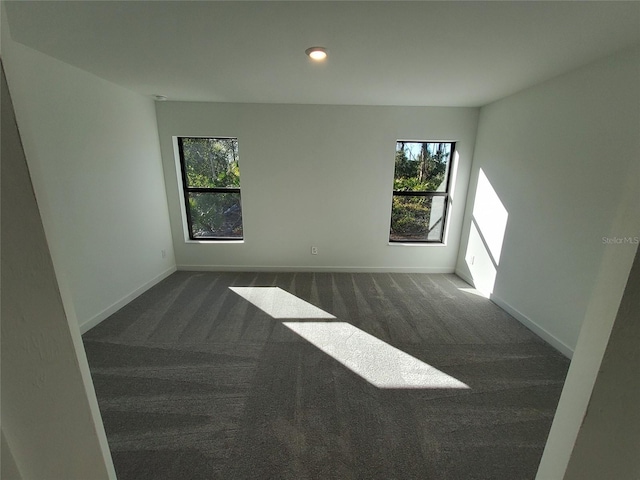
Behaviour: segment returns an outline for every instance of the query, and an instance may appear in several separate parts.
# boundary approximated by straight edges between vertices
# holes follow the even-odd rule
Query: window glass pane
[[[393,195],[390,241],[433,241],[438,242],[442,240],[442,231],[446,200],[445,196],[428,197],[422,196],[405,196]]]
[[[243,237],[242,216],[240,197],[240,193],[216,193],[212,192],[200,193],[190,192],[188,195],[192,234],[194,238],[200,238],[219,237],[240,239]]]
[[[449,172],[452,143],[416,142],[398,141],[396,148],[394,182],[394,191],[423,191],[446,192]]]
[[[183,161],[186,174],[188,187],[240,187],[240,182],[238,159],[238,141],[234,138],[182,138]]]

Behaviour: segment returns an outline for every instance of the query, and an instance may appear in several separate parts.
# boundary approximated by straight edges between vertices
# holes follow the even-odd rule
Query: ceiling
[[[640,2],[524,2],[318,1],[281,2],[277,1],[194,2],[152,1],[5,1],[8,23],[13,40],[144,95],[161,94],[172,100],[197,101],[366,105],[481,106],[640,42]],[[329,48],[329,58],[321,64],[314,64],[304,55],[305,48],[317,45]]]

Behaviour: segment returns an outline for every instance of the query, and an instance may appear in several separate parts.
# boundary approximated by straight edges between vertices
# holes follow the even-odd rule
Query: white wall
[[[634,242],[617,245],[603,244],[603,238],[640,236],[637,214],[640,201],[637,184],[627,182],[638,175],[638,153],[640,149],[640,83],[639,62],[640,50],[636,48],[622,52],[482,108],[457,270],[459,275],[472,281],[492,295],[490,297],[569,356],[576,345],[579,332],[595,289],[604,253],[608,248],[623,258],[624,265],[631,265]],[[619,219],[616,213],[624,201],[631,211]],[[615,283],[608,284],[612,294],[620,294]]]
[[[2,388],[1,392],[2,454],[2,478],[7,480],[74,479],[116,479],[77,324],[67,319],[63,306],[18,131],[3,72],[2,77],[2,144],[1,185],[2,209],[1,256],[2,260],[1,343]]]
[[[4,480],[23,480],[14,458],[13,453],[6,439],[4,431],[0,430],[0,477]]]
[[[640,250],[638,250],[599,371],[591,399],[577,438],[564,480],[595,480],[604,478],[629,479],[640,478],[640,407],[640,349],[640,323],[638,319],[640,308]]]
[[[97,323],[175,269],[153,101],[12,41],[5,26],[3,30],[2,55],[28,163],[66,310],[69,315],[76,317],[83,331]]]
[[[562,351],[573,358],[537,475],[540,480],[563,479],[582,423],[637,247],[635,237],[640,237],[640,164],[638,158],[640,140],[640,47],[622,52],[482,108],[459,257],[456,273],[480,285],[490,294],[492,299]],[[603,237],[631,239],[628,243],[603,243]],[[632,386],[619,384],[620,392]]]
[[[342,270],[410,270],[430,272],[450,272],[454,270],[477,122],[478,109],[450,108],[326,106],[309,105],[233,104],[167,102],[157,104],[158,123],[176,257],[178,268]],[[233,136],[238,137],[245,239],[243,243],[210,243],[186,242],[182,223],[183,207],[176,171],[173,136]],[[401,246],[388,244],[395,146],[397,139],[456,141],[459,154],[457,174],[446,246]],[[313,245],[318,247],[318,256],[312,256],[309,249]]]

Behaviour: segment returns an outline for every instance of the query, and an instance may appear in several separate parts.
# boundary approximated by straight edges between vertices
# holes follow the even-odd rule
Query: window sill
[[[205,244],[209,245],[216,244],[242,244],[244,243],[244,239],[238,240],[217,240],[213,239],[207,240],[199,240],[185,239],[185,243],[188,244]]]
[[[440,242],[388,242],[388,246],[411,247],[442,247],[446,246],[446,243]]]

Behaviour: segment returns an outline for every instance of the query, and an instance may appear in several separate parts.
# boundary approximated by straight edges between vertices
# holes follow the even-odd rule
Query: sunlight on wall
[[[488,297],[493,291],[497,274],[497,266],[493,261],[474,222],[472,220],[465,259],[472,277],[475,288],[483,294]]]
[[[350,324],[343,322],[284,322],[284,325],[326,353],[364,379],[378,388],[429,389],[469,389],[467,385],[460,381],[423,362]]]
[[[275,319],[335,319],[336,317],[293,295],[277,287],[228,287],[233,291]]]
[[[478,183],[473,211],[473,217],[477,226],[483,237],[491,255],[497,265],[498,264],[501,253],[508,217],[508,213],[501,201],[482,169],[480,169]]]
[[[342,322],[305,322],[282,322],[285,326],[305,339],[370,383],[379,388],[430,389],[469,389],[467,385],[431,366],[348,323]],[[336,317],[293,295],[277,287],[228,287],[234,292],[276,319],[335,319]]]
[[[494,288],[508,219],[508,213],[484,172],[480,169],[473,210],[472,219],[465,258],[476,288],[485,295],[491,294]]]

